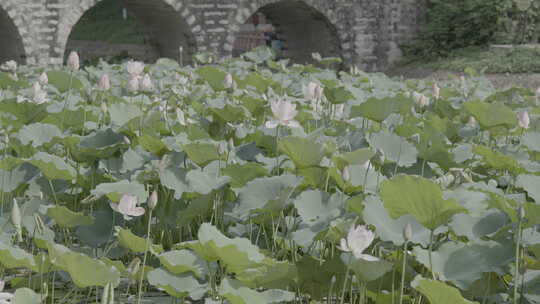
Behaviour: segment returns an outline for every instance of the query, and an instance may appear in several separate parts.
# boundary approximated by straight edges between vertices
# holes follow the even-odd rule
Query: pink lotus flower
[[[367,254],[363,254],[363,251],[368,248],[373,241],[375,237],[375,235],[372,231],[368,230],[366,226],[360,225],[356,227],[352,225],[348,233],[346,238],[341,239],[340,245],[340,249],[346,252],[351,252],[355,257],[359,259],[363,259],[369,261],[377,261],[378,258]]]
[[[110,83],[109,76],[107,74],[103,74],[100,79],[99,84],[99,89],[105,91],[110,89]]]
[[[119,203],[115,203],[111,202],[110,205],[113,210],[122,214],[125,220],[130,220],[134,217],[140,216],[145,213],[145,209],[141,207],[137,207],[137,197],[129,194],[124,194],[121,198]]]
[[[271,101],[271,107],[275,120],[271,120],[266,122],[266,128],[275,128],[279,125],[287,126],[292,127],[300,127],[300,124],[294,118],[298,113],[296,110],[296,105],[295,105],[288,101],[283,100]]]

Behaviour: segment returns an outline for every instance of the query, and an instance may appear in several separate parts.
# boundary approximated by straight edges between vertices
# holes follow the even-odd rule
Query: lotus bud
[[[517,114],[518,122],[519,126],[525,129],[527,129],[529,128],[530,120],[529,115],[527,111],[522,111]]]
[[[220,142],[218,145],[218,154],[221,155],[225,154],[227,150],[227,147],[225,143],[224,142]]]
[[[135,277],[139,271],[140,266],[141,262],[140,258],[136,257],[130,262],[126,270],[129,272],[132,277]]]
[[[153,209],[157,206],[158,200],[158,196],[157,191],[154,190],[151,194],[149,198],[147,203],[149,208],[152,210]]]
[[[106,114],[108,111],[108,107],[106,103],[104,102],[102,102],[100,106],[100,108],[103,114]]]
[[[108,75],[107,74],[103,74],[100,79],[99,84],[99,89],[105,91],[110,89],[110,80]]]
[[[350,181],[350,173],[348,167],[349,166],[345,166],[341,172],[341,173],[343,180],[347,182]]]
[[[228,89],[232,88],[234,83],[232,75],[229,73],[227,73],[225,77],[223,82],[223,86],[227,89]]]
[[[440,87],[436,84],[438,83],[434,83],[432,88],[433,92],[433,96],[435,100],[439,99],[440,97]]]
[[[102,298],[101,300],[101,304],[114,304],[114,288],[111,283],[110,282],[106,284],[103,290]]]
[[[334,274],[331,279],[331,284],[335,284],[336,282],[336,277]]]
[[[40,75],[39,79],[39,83],[44,86],[48,84],[48,75],[44,72]]]
[[[69,54],[67,64],[69,68],[75,71],[79,70],[80,66],[80,64],[79,55],[74,51],[73,51]]]
[[[184,50],[182,45],[180,46],[179,47],[179,52],[182,53],[183,53]]]
[[[139,90],[139,79],[137,77],[133,77],[128,83],[128,90],[132,92],[135,92]]]
[[[471,128],[475,128],[477,126],[477,122],[475,118],[473,117],[475,116],[470,116],[468,122],[467,121],[467,126]]]
[[[403,236],[406,242],[411,240],[412,238],[412,225],[408,222],[405,226],[403,232]]]
[[[147,72],[143,77],[141,82],[141,86],[140,86],[142,90],[147,91],[151,91],[154,89],[154,85],[153,84],[149,74]]]
[[[419,99],[418,103],[420,107],[425,107],[429,105],[429,100],[426,96],[422,94]]]
[[[228,144],[228,148],[229,150],[233,150],[235,146],[234,144],[234,140],[232,136],[230,139],[229,137]]]
[[[12,223],[16,230],[19,242],[22,242],[22,229],[21,225],[22,219],[21,212],[18,204],[15,198],[13,200],[13,206],[11,212],[11,216],[10,218]]]
[[[123,138],[124,143],[128,145],[131,145],[131,141],[130,141],[129,137],[125,136]]]

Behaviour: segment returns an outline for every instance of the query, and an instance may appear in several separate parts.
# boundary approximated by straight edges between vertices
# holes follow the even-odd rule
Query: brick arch
[[[178,58],[178,46],[172,46],[173,43],[180,42],[184,47],[186,58],[190,58],[190,54],[194,53],[199,50],[201,45],[204,45],[205,39],[201,32],[201,25],[199,20],[190,10],[183,0],[124,0],[125,5],[130,9],[134,11],[137,18],[150,28],[159,28],[163,30],[156,31],[155,38],[161,42],[163,50],[159,51],[163,57]],[[68,50],[66,49],[71,31],[85,13],[103,0],[82,0],[79,5],[71,7],[60,15],[53,57],[56,57],[55,61],[61,63]],[[183,32],[177,32],[173,29],[185,28]],[[178,38],[183,35],[188,36],[185,40]],[[159,14],[147,13],[159,11]]]
[[[352,54],[351,42],[354,38],[354,34],[350,27],[350,17],[345,18],[343,14],[355,13],[343,5],[342,2],[323,0],[297,0],[293,1],[283,0],[241,0],[237,12],[229,16],[229,22],[231,25],[224,45],[225,55],[232,55],[233,45],[239,31],[240,26],[245,23],[253,15],[257,12],[271,6],[277,7],[281,5],[290,5],[295,3],[304,6],[312,11],[307,14],[317,15],[314,19],[322,17],[328,28],[328,30],[336,41],[337,45],[337,51],[333,56],[340,56],[346,60],[350,58]]]
[[[23,14],[18,11],[18,6],[14,3],[10,3],[10,1],[2,1],[0,4],[0,41],[2,46],[0,49],[0,64],[9,60],[14,60],[23,64],[27,62],[26,58],[28,54],[27,51],[27,47],[31,45],[31,39],[20,34],[26,29],[24,20],[22,18]]]

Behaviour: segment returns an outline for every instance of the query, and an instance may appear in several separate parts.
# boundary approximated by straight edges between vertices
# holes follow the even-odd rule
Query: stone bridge
[[[411,39],[417,31],[422,19],[423,0],[184,0],[119,0],[153,38],[156,49],[161,57],[179,58],[181,45],[187,59],[195,52],[208,51],[216,53],[223,57],[234,55],[240,38],[246,40],[245,27],[256,15],[263,15],[267,24],[272,24],[285,41],[287,56],[299,62],[303,58],[309,58],[312,52],[318,52],[325,56],[339,56],[349,65],[354,64],[366,70],[384,70],[401,56],[399,45]],[[9,59],[28,64],[61,64],[70,50],[70,32],[86,13],[100,2],[113,0],[0,0],[0,63]]]

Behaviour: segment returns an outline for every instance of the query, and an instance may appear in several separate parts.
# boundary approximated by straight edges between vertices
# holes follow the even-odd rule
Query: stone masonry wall
[[[327,55],[336,55],[342,57],[347,65],[356,65],[366,70],[385,70],[401,56],[399,45],[411,39],[417,31],[422,19],[424,0],[203,0],[121,0],[149,30],[162,56],[178,59],[180,45],[185,51],[184,57],[200,51],[212,51],[224,57],[232,56],[236,39],[242,26],[256,11],[264,12],[283,37],[291,58],[306,56],[315,50]],[[102,0],[0,0],[0,60],[13,59],[30,64],[62,64],[66,55],[69,37],[72,29],[84,13]]]

